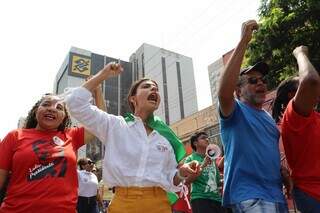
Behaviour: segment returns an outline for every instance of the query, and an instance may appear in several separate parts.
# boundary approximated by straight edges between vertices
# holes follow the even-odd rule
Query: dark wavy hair
[[[194,151],[196,151],[196,147],[194,143],[198,140],[198,138],[202,135],[208,136],[208,134],[206,132],[202,131],[198,132],[197,132],[192,135],[190,139],[190,143],[191,147],[193,150]]]
[[[131,86],[128,93],[127,100],[129,106],[131,111],[134,113],[135,109],[134,105],[133,104],[130,100],[130,97],[135,96],[137,92],[137,90],[140,84],[145,81],[151,81],[157,85],[158,87],[158,85],[154,80],[147,78],[143,78],[141,79],[140,79],[134,82]]]
[[[291,99],[289,96],[289,93],[294,93],[297,91],[299,83],[299,78],[297,77],[291,77],[281,82],[278,87],[276,92],[276,96],[273,102],[272,107],[272,116],[277,124],[278,123],[282,118],[284,112],[288,104]]]
[[[55,95],[51,93],[47,93],[43,95],[40,100],[37,101],[32,108],[28,113],[25,124],[23,128],[28,129],[34,128],[37,126],[38,122],[36,118],[36,112],[41,103],[47,95],[48,96],[53,96]],[[65,103],[64,106],[65,117],[62,122],[58,127],[58,131],[63,131],[67,128],[71,126],[71,121],[70,116],[66,108]]]

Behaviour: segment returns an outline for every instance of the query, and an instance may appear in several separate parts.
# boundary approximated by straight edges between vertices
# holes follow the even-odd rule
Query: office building
[[[100,55],[80,48],[72,47],[66,57],[56,76],[54,84],[54,93],[58,94],[63,93],[64,89],[68,87],[75,87],[79,86],[90,76],[95,74],[105,66],[108,63],[112,61],[118,61],[118,59],[103,55]],[[121,60],[121,63],[124,68],[124,72],[118,76],[105,81],[103,87],[103,93],[108,112],[117,115],[122,115],[129,110],[126,100],[128,92],[133,80],[132,69],[131,63]],[[92,143],[88,146],[81,148],[78,153],[79,157],[89,157],[96,161],[100,160],[103,154],[102,150],[103,148],[100,142],[97,141],[96,143]],[[73,124],[77,126],[77,121],[73,120]]]
[[[224,70],[225,66],[227,63],[233,52],[233,50],[232,50],[228,52],[214,62],[208,66],[208,72],[210,85],[212,102],[215,108],[217,108],[218,104],[218,99],[217,94],[218,96],[218,90],[220,78],[220,73]]]
[[[192,58],[155,46],[144,43],[138,48],[136,52],[132,54],[129,61],[132,63],[134,80],[144,77],[150,78],[154,80],[158,83],[160,95],[162,99],[159,108],[155,113],[164,120],[167,124],[171,124],[184,118],[198,111],[193,64]]]

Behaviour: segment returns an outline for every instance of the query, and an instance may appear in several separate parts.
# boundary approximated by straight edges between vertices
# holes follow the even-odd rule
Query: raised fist
[[[248,43],[251,40],[253,31],[258,29],[258,25],[256,21],[254,20],[249,20],[245,22],[242,25],[241,34],[241,38],[245,39]]]
[[[303,46],[296,47],[293,52],[293,55],[297,58],[299,54],[302,54],[300,53],[307,55],[308,55],[308,47],[306,46],[301,45]]]
[[[104,66],[104,68],[100,71],[104,76],[109,77],[114,77],[118,75],[123,72],[123,68],[122,65],[116,62],[111,62]]]

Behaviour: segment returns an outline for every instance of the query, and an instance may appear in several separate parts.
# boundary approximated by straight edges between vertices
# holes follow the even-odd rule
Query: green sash
[[[181,141],[166,123],[162,121],[159,117],[152,115],[147,120],[147,125],[159,133],[159,134],[167,139],[173,148],[177,162],[179,162],[185,157],[186,153],[184,146]],[[175,203],[178,199],[178,196],[175,194],[177,193],[169,192],[168,191],[167,196],[171,205]],[[126,122],[132,122],[136,119],[135,118],[131,113],[127,113],[124,118]]]

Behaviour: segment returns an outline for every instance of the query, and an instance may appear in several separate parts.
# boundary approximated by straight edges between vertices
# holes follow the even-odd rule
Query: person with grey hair
[[[258,29],[258,23],[254,20],[249,20],[242,25],[242,33],[241,38],[222,74],[218,93],[219,103],[219,110],[221,129],[221,137],[225,152],[224,161],[224,184],[223,205],[232,208],[233,212],[238,213],[279,213],[288,212],[287,206],[282,191],[282,180],[280,172],[280,156],[278,144],[280,135],[276,125],[272,118],[262,107],[266,97],[267,87],[265,77],[269,69],[267,63],[261,62],[241,70],[241,66],[246,48],[251,39],[253,31]],[[234,97],[235,90],[237,98]]]

